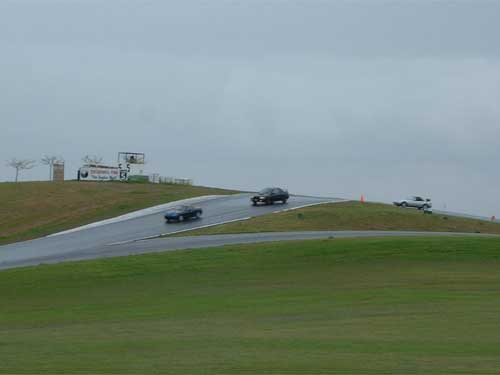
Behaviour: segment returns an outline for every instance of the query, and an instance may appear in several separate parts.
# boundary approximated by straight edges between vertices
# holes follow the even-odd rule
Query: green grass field
[[[189,235],[261,232],[300,231],[323,230],[390,230],[473,233],[485,233],[500,234],[500,224],[496,223],[472,219],[461,218],[436,214],[426,215],[415,209],[406,209],[384,204],[349,202],[313,206],[297,210],[261,216],[244,221],[225,224],[189,232]]]
[[[30,239],[82,225],[98,220],[109,218],[146,207],[201,195],[228,194],[234,192],[221,189],[180,185],[107,182],[86,182],[67,181],[63,182],[42,182],[0,183],[0,244]]]
[[[445,238],[341,239],[233,246],[215,249],[183,251],[0,271],[0,373],[89,373],[254,374],[385,373],[500,373],[500,238]]]

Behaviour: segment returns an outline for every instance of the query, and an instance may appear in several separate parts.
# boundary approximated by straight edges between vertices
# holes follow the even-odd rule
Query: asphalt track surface
[[[297,196],[293,196],[286,205],[278,204],[267,206],[252,207],[249,202],[249,194],[230,195],[200,202],[196,204],[204,209],[204,217],[200,220],[179,223],[165,224],[162,212],[120,222],[49,237],[2,246],[0,246],[0,269],[4,269],[45,264],[148,253],[187,249],[206,248],[235,244],[331,238],[407,236],[474,236],[491,237],[495,235],[426,232],[380,231],[336,231],[257,233],[159,238],[143,240],[145,238],[236,220],[252,217],[314,204],[344,201],[340,199]]]
[[[431,236],[435,237],[454,236],[497,237],[497,235],[461,233],[433,232],[387,231],[314,231],[312,232],[288,232],[254,233],[218,235],[160,238],[130,242],[114,245],[108,245],[61,253],[40,257],[34,256],[0,263],[0,270],[4,269],[43,264],[59,263],[69,261],[76,261],[151,253],[181,250],[208,248],[236,244],[261,243],[283,241],[324,239],[378,237],[396,237]]]
[[[250,194],[239,194],[235,195],[224,196],[199,202],[196,205],[202,208],[204,213],[202,219],[177,223],[166,224],[162,213],[156,213],[124,221],[70,233],[6,245],[0,247],[0,269],[44,263],[53,263],[70,260],[98,258],[107,252],[112,244],[122,243],[199,227],[257,216],[313,204],[342,201],[341,199],[300,196],[291,196],[287,204],[277,203],[273,205],[253,207],[250,203]],[[120,245],[114,245],[114,254],[119,254]],[[136,242],[137,252],[141,252],[140,245]],[[123,244],[130,255],[130,246]]]

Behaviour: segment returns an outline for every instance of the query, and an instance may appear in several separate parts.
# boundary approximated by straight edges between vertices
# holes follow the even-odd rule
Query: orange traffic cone
[[[360,201],[361,203],[365,203],[365,199],[364,195],[361,195]]]

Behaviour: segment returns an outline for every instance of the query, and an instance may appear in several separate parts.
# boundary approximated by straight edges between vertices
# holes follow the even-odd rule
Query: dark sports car
[[[285,204],[289,198],[289,194],[287,190],[274,187],[276,188],[268,188],[261,190],[256,196],[251,197],[252,205],[256,205],[259,203],[269,204],[273,204],[277,201],[281,201]]]
[[[175,221],[182,222],[188,219],[199,219],[203,213],[202,209],[197,207],[184,205],[176,207],[170,209],[166,212],[164,216],[166,221],[169,222]]]

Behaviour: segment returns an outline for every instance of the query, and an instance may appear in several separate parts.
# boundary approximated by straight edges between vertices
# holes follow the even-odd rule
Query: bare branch
[[[26,159],[20,159],[12,158],[6,162],[6,165],[15,169],[16,173],[15,182],[19,181],[18,180],[19,171],[24,170],[33,169],[31,168],[35,167],[36,163],[34,160]]]
[[[52,156],[48,156],[46,155],[40,160],[42,164],[51,166],[51,165],[62,162],[65,160],[62,157],[53,155]]]
[[[103,159],[104,158],[94,155],[87,155],[81,159],[86,164],[98,164],[102,163]]]
[[[49,180],[52,180],[52,173],[54,164],[62,163],[64,161],[62,157],[53,155],[50,156],[46,155],[40,160],[42,164],[50,166],[49,167]]]
[[[16,169],[23,170],[31,169],[36,165],[36,161],[35,160],[25,159],[18,159],[14,158],[7,161],[7,165]]]

